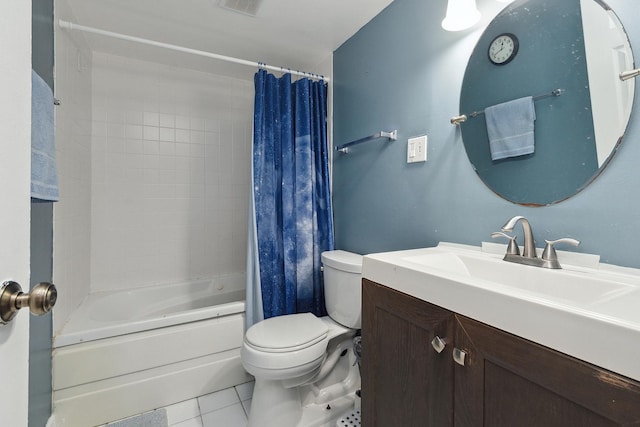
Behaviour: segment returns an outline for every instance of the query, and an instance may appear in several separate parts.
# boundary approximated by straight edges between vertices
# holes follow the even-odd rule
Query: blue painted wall
[[[379,131],[398,129],[399,136],[396,142],[377,141],[355,147],[350,155],[336,155],[334,159],[333,189],[336,241],[338,248],[365,253],[433,246],[442,241],[479,245],[513,215],[524,215],[531,221],[537,241],[568,236],[580,239],[583,244],[576,251],[600,254],[603,262],[640,268],[640,165],[640,108],[634,108],[624,141],[609,167],[585,190],[566,201],[547,207],[526,207],[505,201],[484,186],[471,167],[463,146],[460,131],[449,123],[450,117],[458,114],[460,88],[467,61],[482,31],[503,5],[493,0],[478,0],[484,21],[474,29],[458,33],[441,30],[440,23],[445,14],[446,1],[397,0],[336,51],[334,57],[334,144],[341,144]],[[616,11],[627,31],[632,45],[640,56],[640,20],[633,0],[615,0],[608,2]],[[406,139],[426,133],[429,139],[427,163],[406,164]]]
[[[52,376],[52,312],[42,316],[32,316],[30,320],[29,349],[29,388],[28,427],[44,426],[51,414]],[[31,241],[30,245],[31,255],[31,275],[30,288],[41,282],[52,282],[53,222],[53,203],[31,203]],[[38,74],[54,90],[54,55],[53,0],[32,0],[32,67]]]

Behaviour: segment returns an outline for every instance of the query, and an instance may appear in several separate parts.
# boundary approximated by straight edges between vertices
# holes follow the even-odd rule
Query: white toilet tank
[[[361,328],[361,308],[362,304],[361,289],[362,255],[340,250],[322,252],[321,257],[324,270],[324,283],[325,303],[328,314],[333,320],[348,328],[356,329]]]

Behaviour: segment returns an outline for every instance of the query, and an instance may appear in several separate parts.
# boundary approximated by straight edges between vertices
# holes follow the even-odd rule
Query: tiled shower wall
[[[71,40],[67,32],[57,31],[56,36],[56,95],[63,102],[56,110],[56,138],[61,200],[54,206],[54,280],[61,293],[54,314],[54,331],[59,332],[68,317],[89,292],[211,277],[245,271],[247,206],[250,174],[250,154],[253,95],[252,82],[89,51],[80,38]],[[56,2],[56,17],[73,20],[65,1]]]
[[[244,271],[246,259],[247,215],[250,180],[253,82],[94,52],[92,78],[91,201],[91,290],[96,291],[205,278]]]

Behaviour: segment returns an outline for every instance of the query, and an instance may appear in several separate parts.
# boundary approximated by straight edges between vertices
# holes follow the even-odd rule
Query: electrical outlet
[[[422,162],[427,162],[427,135],[417,137],[408,139],[407,152],[407,163]]]

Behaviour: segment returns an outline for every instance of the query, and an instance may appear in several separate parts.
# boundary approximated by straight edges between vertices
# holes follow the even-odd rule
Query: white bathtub
[[[192,398],[252,380],[242,367],[240,357],[244,328],[244,275],[239,274],[206,281],[145,287],[139,289],[91,294],[72,315],[60,334],[54,337],[53,369],[54,413],[59,426],[98,425]]]
[[[110,337],[143,331],[233,314],[243,313],[245,308],[245,289],[244,275],[239,274],[220,277],[212,280],[144,287],[138,289],[91,293],[72,314],[60,334],[54,337],[54,348]]]

